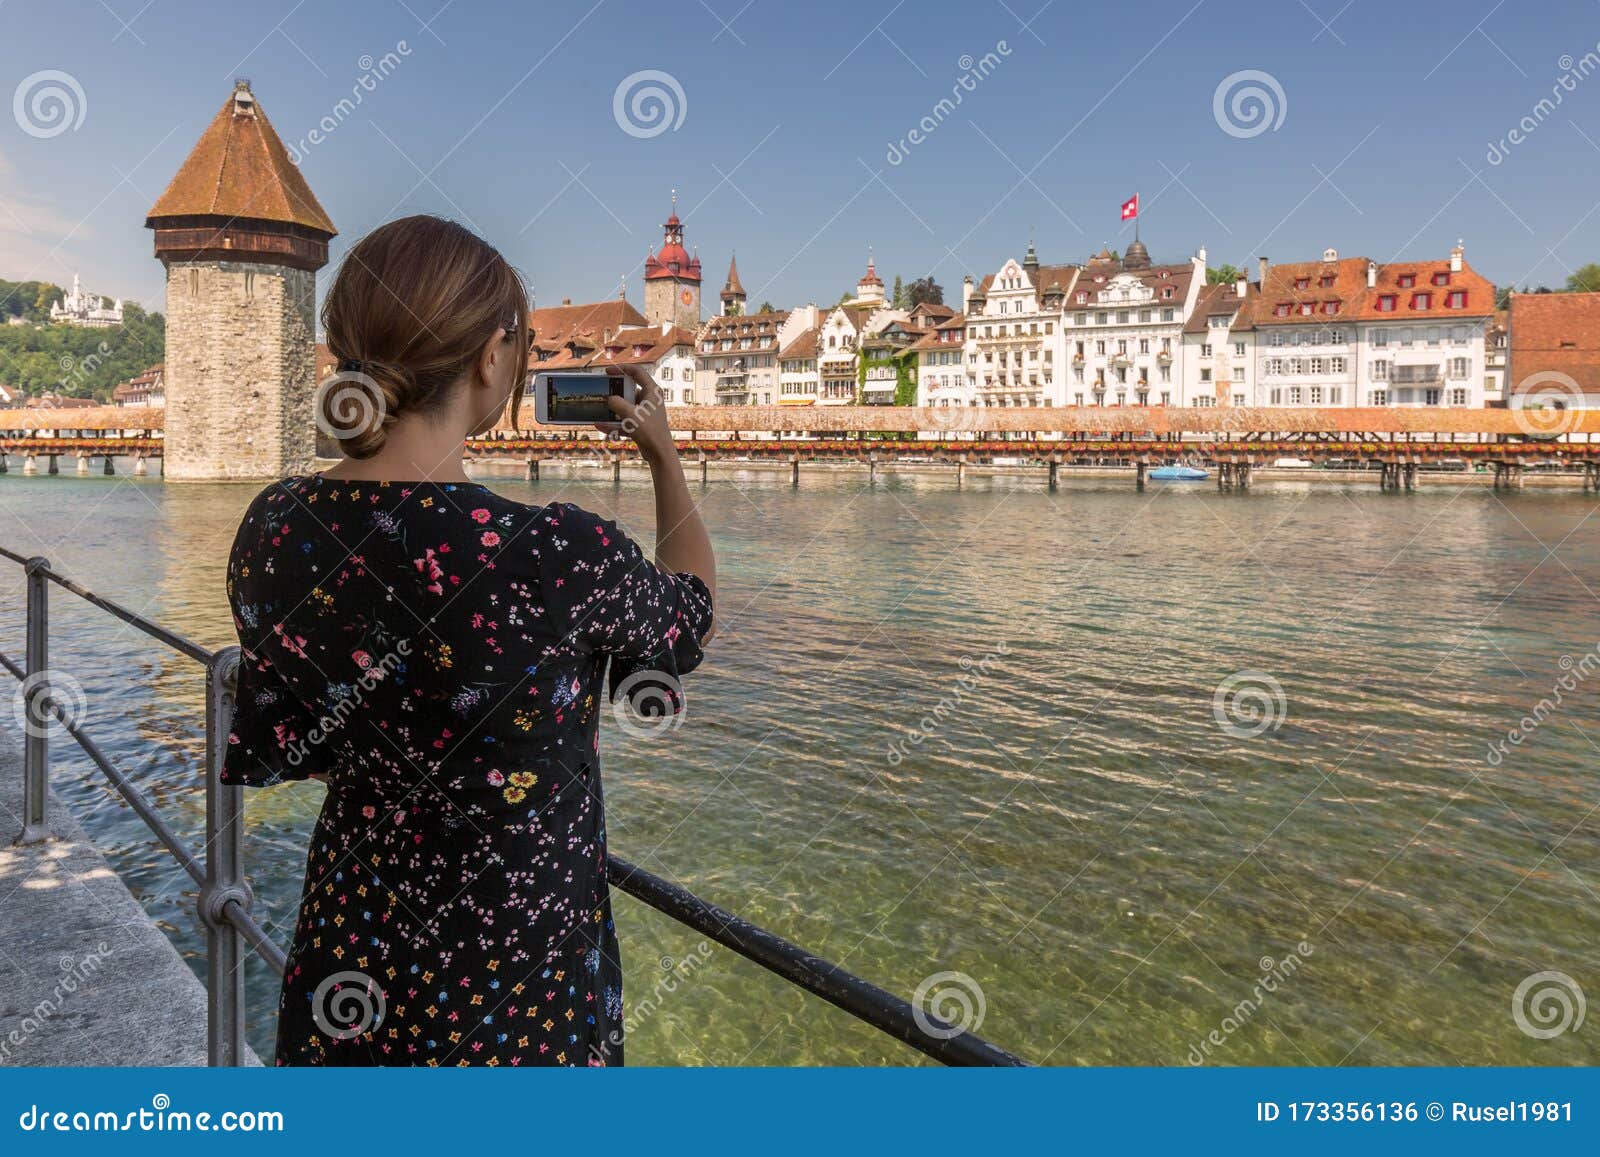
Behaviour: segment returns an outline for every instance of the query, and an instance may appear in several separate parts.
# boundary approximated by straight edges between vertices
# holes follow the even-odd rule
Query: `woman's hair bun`
[[[340,357],[338,370],[320,384],[317,399],[317,421],[319,429],[338,443],[343,453],[354,458],[369,458],[381,449],[398,415],[418,405],[420,391],[414,374],[403,364],[355,358]]]

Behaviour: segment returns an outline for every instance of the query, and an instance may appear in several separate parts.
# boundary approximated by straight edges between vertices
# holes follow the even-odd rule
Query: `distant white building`
[[[964,285],[964,343],[971,372],[971,398],[979,406],[1042,406],[1062,404],[1066,346],[1062,310],[1081,274],[1073,265],[1041,265],[1031,242],[1021,262],[1010,258],[996,273],[986,276],[978,286]],[[948,398],[954,383],[945,382],[940,395]]]
[[[108,328],[123,324],[123,305],[119,299],[108,306],[105,298],[82,291],[80,277],[75,274],[72,288],[61,301],[52,304],[50,314],[52,323],[89,328]]]
[[[821,380],[818,357],[818,344],[822,327],[822,312],[814,303],[791,310],[788,320],[780,331],[779,376],[778,404],[786,406],[808,406],[817,404],[821,394]]]
[[[115,386],[112,392],[113,405],[120,408],[147,408],[164,406],[164,364],[156,364],[129,380]]]

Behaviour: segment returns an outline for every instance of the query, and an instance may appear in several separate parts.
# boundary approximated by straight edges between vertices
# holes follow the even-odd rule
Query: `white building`
[[[789,318],[789,311],[769,311],[752,314],[719,315],[705,322],[698,333],[696,367],[696,393],[700,404],[744,406],[773,404],[779,392],[778,354],[780,349],[779,333]]]
[[[922,337],[913,348],[918,357],[918,405],[926,407],[972,406],[976,404],[976,392],[966,346],[966,318],[964,314],[956,314],[937,323],[933,331]]]
[[[1466,266],[1463,247],[1458,243],[1447,260],[1379,264],[1367,262],[1365,288],[1358,317],[1360,404],[1482,408],[1486,399],[1487,362],[1484,336],[1495,315],[1493,285]]]
[[[1065,312],[1068,374],[1064,391],[1067,405],[1132,405],[1175,404],[1181,378],[1178,362],[1185,325],[1206,282],[1205,251],[1202,247],[1188,263],[1154,266],[1143,243],[1135,239],[1120,262],[1103,249],[1081,270],[1069,294]]]
[[[964,284],[965,343],[971,380],[961,385],[978,406],[1041,406],[1062,404],[1065,351],[1063,307],[1082,272],[1074,265],[1041,265],[1031,242],[1022,261],[1010,259],[996,273],[986,276],[976,288],[969,281]]]
[[[1184,327],[1179,358],[1179,389],[1172,395],[1164,387],[1157,393],[1157,404],[1172,404],[1188,407],[1260,405],[1256,392],[1256,333],[1253,321],[1254,306],[1259,302],[1259,294],[1242,272],[1232,283],[1202,286],[1193,310]]]
[[[88,328],[105,328],[121,325],[123,321],[123,306],[120,299],[108,306],[104,297],[83,292],[79,276],[75,273],[72,289],[64,295],[63,300],[52,304],[50,314],[51,323],[64,324]]]

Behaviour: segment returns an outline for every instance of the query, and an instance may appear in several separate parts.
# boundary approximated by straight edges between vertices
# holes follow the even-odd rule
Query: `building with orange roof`
[[[645,315],[651,325],[671,324],[693,331],[698,330],[701,323],[701,262],[684,247],[684,226],[676,212],[676,192],[672,195],[672,211],[663,226],[663,240],[660,250],[648,256],[645,263]]]
[[[1062,311],[1082,271],[1075,265],[1041,265],[1031,240],[1021,261],[1011,257],[996,271],[974,286],[969,279],[963,286],[963,311],[966,317],[965,338],[973,371],[969,405],[1032,406],[1059,404],[1066,347]]]
[[[112,404],[120,408],[143,408],[165,406],[164,365],[159,363],[115,386],[112,391]]]
[[[818,356],[822,333],[822,313],[813,303],[791,311],[789,327],[793,332],[779,350],[779,385],[778,404],[787,406],[816,405],[822,392]]]
[[[325,265],[335,228],[285,149],[247,82],[240,80],[147,216],[156,254],[167,270],[166,315],[164,474],[168,479],[277,478],[309,469],[315,452],[315,271]]]
[[[1507,367],[1507,401],[1514,408],[1538,407],[1571,409],[1600,407],[1600,293],[1513,293],[1509,309],[1510,346]]]
[[[733,405],[771,405],[779,392],[778,355],[789,333],[785,328],[790,316],[789,311],[769,311],[750,314],[713,317],[704,323],[698,332],[696,354],[696,395],[702,404]]]
[[[973,378],[969,374],[966,350],[966,318],[964,314],[955,313],[939,322],[919,339],[912,348],[918,359],[918,405],[930,407],[968,406],[974,404]]]

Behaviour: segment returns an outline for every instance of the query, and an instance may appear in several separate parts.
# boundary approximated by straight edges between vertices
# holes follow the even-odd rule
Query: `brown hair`
[[[416,215],[386,223],[361,239],[347,254],[322,305],[322,323],[330,351],[338,360],[338,373],[323,384],[318,396],[318,422],[352,458],[368,458],[382,448],[389,429],[403,416],[436,408],[449,396],[449,387],[471,366],[495,331],[505,328],[515,341],[519,368],[527,365],[527,297],[521,277],[495,248],[458,223],[430,215]],[[522,396],[522,374],[510,398],[513,423]]]

